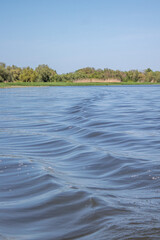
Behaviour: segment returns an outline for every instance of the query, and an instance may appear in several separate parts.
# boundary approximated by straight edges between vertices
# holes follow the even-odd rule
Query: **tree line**
[[[6,64],[2,63],[0,63],[0,82],[15,82],[19,81],[20,82],[72,82],[76,80],[87,79],[99,79],[104,80],[111,79],[115,79],[119,80],[123,82],[130,82],[128,81],[137,82],[152,82],[159,83],[160,81],[160,71],[153,71],[149,68],[143,71],[134,70],[124,71],[108,69],[109,68],[101,69],[97,69],[89,67],[84,68],[77,70],[74,72],[63,74],[57,74],[56,70],[54,70],[47,65],[44,64],[40,65],[34,69],[29,67],[21,68],[14,65],[10,66],[6,66]]]

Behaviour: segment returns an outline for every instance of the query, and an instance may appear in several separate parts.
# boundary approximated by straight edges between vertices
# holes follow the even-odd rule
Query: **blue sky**
[[[60,73],[71,72],[84,67],[107,68],[123,70],[136,69],[143,70],[149,67],[155,70],[160,70],[160,0],[26,0],[0,0],[0,62],[4,62],[8,65],[16,65],[22,67],[30,66],[34,68],[40,64],[46,64]]]

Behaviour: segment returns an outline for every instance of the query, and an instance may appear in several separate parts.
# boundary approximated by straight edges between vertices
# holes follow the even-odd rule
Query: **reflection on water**
[[[102,240],[111,239],[159,239],[160,233],[160,93],[160,86],[120,86],[118,87],[57,87],[0,89],[0,239],[33,240],[59,240],[66,239],[89,240],[98,239]]]

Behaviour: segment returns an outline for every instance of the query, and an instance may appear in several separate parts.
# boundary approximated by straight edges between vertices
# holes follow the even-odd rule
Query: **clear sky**
[[[149,67],[154,70],[160,70],[160,0],[0,0],[0,62],[4,62],[8,65],[16,65],[22,67],[30,66],[34,68],[40,64],[45,64],[61,73],[71,72],[84,67],[107,68],[123,70],[136,69],[143,70]]]

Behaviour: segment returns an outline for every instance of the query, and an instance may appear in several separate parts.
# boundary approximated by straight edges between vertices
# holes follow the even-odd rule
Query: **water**
[[[129,86],[109,87],[48,87],[0,89],[0,239],[19,240],[73,240],[144,239],[160,239],[160,86]]]

